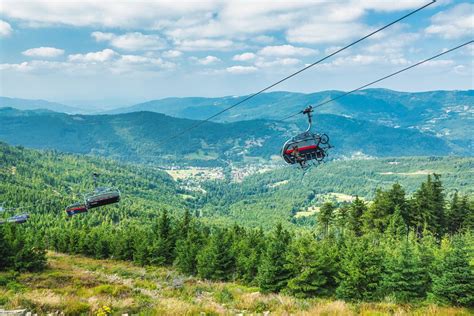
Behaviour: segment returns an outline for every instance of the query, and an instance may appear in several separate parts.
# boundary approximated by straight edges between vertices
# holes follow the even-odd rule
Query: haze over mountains
[[[195,123],[192,119],[202,119],[219,111],[245,97],[201,98],[171,98],[153,101],[111,111],[106,115],[74,115],[54,112],[79,113],[79,109],[51,102],[0,98],[0,107],[9,106],[0,110],[0,140],[13,144],[36,148],[45,148],[84,154],[97,154],[130,161],[153,161],[213,165],[226,160],[236,161],[265,160],[279,154],[280,147],[285,140],[307,126],[303,117],[295,121],[274,121],[290,114],[295,113],[310,104],[316,104],[341,95],[341,91],[325,91],[311,94],[276,92],[261,95],[224,114],[217,123],[208,123],[176,140],[167,143],[163,141]],[[474,137],[471,130],[474,117],[474,91],[439,91],[416,93],[407,93],[381,89],[368,89],[346,97],[318,109],[315,118],[315,129],[329,134],[335,147],[332,151],[333,157],[348,156],[360,152],[371,156],[450,155],[474,155]],[[160,112],[165,114],[151,113],[142,111]],[[36,110],[42,107],[50,111]]]

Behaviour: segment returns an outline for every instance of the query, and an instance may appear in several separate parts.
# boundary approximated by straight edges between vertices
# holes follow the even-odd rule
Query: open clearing
[[[156,315],[337,315],[471,315],[468,309],[439,307],[434,305],[413,306],[388,303],[373,303],[351,304],[339,300],[319,299],[298,299],[289,296],[276,294],[261,294],[257,288],[231,283],[203,281],[193,277],[186,277],[169,268],[147,267],[140,267],[128,262],[109,260],[99,260],[48,252],[49,268],[43,272],[17,274],[6,272],[0,273],[0,310],[24,309],[41,314],[61,312],[67,315],[77,315],[84,314],[95,315],[102,306],[110,307],[114,315],[129,314]]]

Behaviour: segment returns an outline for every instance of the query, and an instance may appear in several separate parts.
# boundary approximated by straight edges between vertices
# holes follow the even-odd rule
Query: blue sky
[[[402,15],[430,1],[427,0],[340,0],[292,1],[267,0],[213,1],[171,1],[61,0],[3,0],[0,9],[0,95],[23,98],[38,98],[78,105],[103,106],[130,104],[152,99],[176,96],[212,96],[239,95],[252,93],[337,49]],[[474,38],[474,3],[466,1],[440,0],[435,4],[375,37],[370,39],[273,89],[304,92],[327,90],[349,90],[425,58]],[[473,67],[474,51],[471,46],[380,84],[379,87],[407,91],[474,89]]]

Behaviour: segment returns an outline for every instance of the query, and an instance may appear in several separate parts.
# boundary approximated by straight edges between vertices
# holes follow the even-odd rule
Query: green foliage
[[[433,286],[432,291],[435,299],[441,302],[457,305],[474,307],[474,272],[470,262],[465,240],[462,236],[455,236],[452,240],[450,248],[444,254],[439,267],[440,275],[433,275]]]
[[[198,255],[197,260],[197,267],[198,275],[201,277],[213,280],[230,280],[233,278],[234,270],[234,258],[231,252],[232,240],[229,231],[225,229],[216,229],[210,236],[206,245]]]
[[[313,236],[306,234],[303,236],[293,240],[288,250],[287,261],[288,259],[287,267],[293,277],[289,279],[287,287],[290,293],[298,297],[328,296],[333,294],[337,284],[336,282],[338,267],[338,249],[334,244],[334,240],[325,240],[318,243]]]
[[[380,287],[382,279],[383,267],[383,254],[380,247],[377,243],[377,236],[369,235],[365,235],[360,238],[348,236],[345,242],[343,249],[341,250],[342,256],[340,264],[339,278],[340,282],[336,292],[337,297],[348,300],[358,300],[371,301],[380,297]]]
[[[282,170],[247,178],[241,184],[217,182],[203,184],[206,194],[185,191],[165,174],[150,167],[123,165],[95,158],[76,157],[52,152],[41,153],[0,144],[0,199],[8,207],[25,207],[30,209],[30,220],[24,225],[0,225],[0,261],[2,270],[37,271],[45,268],[45,249],[97,258],[110,258],[133,261],[140,265],[168,266],[172,264],[182,273],[216,281],[236,280],[245,284],[258,285],[262,292],[288,292],[299,297],[337,297],[348,300],[374,301],[388,297],[403,302],[423,299],[429,292],[437,300],[452,304],[470,306],[472,302],[472,279],[473,241],[471,236],[473,205],[470,196],[452,195],[448,208],[444,204],[450,194],[441,184],[440,176],[416,178],[418,189],[408,181],[409,190],[391,181],[374,193],[357,185],[360,179],[341,184],[340,174],[349,173],[346,168],[361,170],[364,162],[335,163],[327,169],[328,164],[309,171],[304,177]],[[125,193],[121,204],[92,210],[87,214],[67,218],[62,212],[63,207],[79,198],[72,193],[87,191],[91,186],[90,169],[108,175],[107,179]],[[290,224],[288,218],[319,203],[323,206],[314,218],[318,230],[302,229]],[[331,197],[330,192],[339,192],[342,185],[352,186],[374,197],[374,201],[358,198],[351,202],[343,202]],[[433,160],[444,168],[451,160],[460,172],[456,180],[448,173],[446,177],[452,187],[460,178],[468,187],[460,185],[469,195],[469,184],[463,174],[470,159]],[[222,290],[217,299],[223,302],[232,301],[233,292]],[[123,295],[110,287],[94,290],[118,297]],[[21,289],[15,280],[0,279],[7,288]],[[401,162],[403,168],[414,161],[421,164],[429,160],[412,158]],[[188,203],[179,196],[184,192],[197,198]],[[283,221],[271,232],[263,231],[278,219]],[[370,165],[388,165],[388,161],[370,161]],[[244,226],[224,224],[241,219]],[[263,227],[258,229],[248,227],[256,223]],[[100,264],[89,269],[101,271]],[[275,182],[284,184],[271,187]],[[9,210],[5,216],[14,215]],[[267,218],[270,210],[275,213]],[[293,186],[298,181],[305,183]]]
[[[285,288],[290,277],[291,277],[291,273],[288,269],[287,252],[291,239],[289,233],[279,224],[274,231],[268,238],[266,248],[262,256],[261,263],[258,270],[258,282],[262,291],[267,292],[277,292]]]
[[[393,296],[398,302],[410,302],[408,301],[424,298],[426,291],[424,280],[426,269],[423,265],[423,263],[417,255],[415,249],[416,240],[411,239],[400,242],[395,250],[390,248],[394,246],[392,244],[387,245],[387,251],[385,255],[383,286],[385,295]]]

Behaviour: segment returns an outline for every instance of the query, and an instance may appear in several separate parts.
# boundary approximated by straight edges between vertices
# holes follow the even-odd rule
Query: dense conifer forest
[[[47,268],[45,250],[82,255],[98,259],[110,258],[133,262],[138,265],[169,267],[183,274],[214,281],[232,281],[259,288],[264,293],[282,292],[300,298],[336,298],[348,301],[380,301],[388,299],[400,303],[429,301],[455,306],[473,307],[474,301],[474,234],[474,206],[471,195],[464,190],[446,192],[442,176],[435,174],[425,175],[412,193],[408,194],[403,186],[397,183],[374,191],[370,200],[357,197],[351,202],[323,201],[313,223],[301,226],[285,222],[273,226],[249,227],[209,220],[197,211],[203,201],[181,198],[186,193],[164,172],[141,166],[123,165],[97,158],[83,158],[51,152],[42,153],[2,144],[0,152],[1,173],[0,200],[5,203],[5,216],[20,212],[7,209],[19,207],[30,212],[31,216],[28,222],[22,225],[7,224],[0,226],[0,270],[37,271]],[[92,187],[92,178],[87,174],[91,170],[110,175],[108,182],[130,194],[117,206],[111,206],[68,218],[62,211],[66,205],[80,198],[80,193]]]

